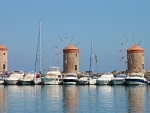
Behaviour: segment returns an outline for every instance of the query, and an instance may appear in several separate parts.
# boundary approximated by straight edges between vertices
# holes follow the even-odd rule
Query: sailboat
[[[42,61],[41,56],[41,20],[39,23],[39,34],[37,48],[36,58],[35,65],[34,78],[34,84],[41,84],[41,76],[42,72],[41,69],[42,71],[41,66],[41,59]],[[36,73],[36,65],[38,61],[38,54],[39,56],[39,73]]]
[[[81,76],[79,80],[79,84],[82,85],[88,85],[86,84],[95,85],[96,84],[97,76],[95,76],[94,71],[94,61],[98,62],[97,61],[97,56],[93,54],[93,39],[92,37],[91,48],[91,52],[90,59],[90,63],[89,72],[84,75]],[[91,72],[90,74],[91,70],[91,66],[92,66],[92,70],[93,74],[91,75],[90,76]]]

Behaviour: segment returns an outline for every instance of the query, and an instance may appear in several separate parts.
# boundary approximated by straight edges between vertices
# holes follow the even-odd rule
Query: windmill
[[[54,57],[62,53],[63,53],[63,69],[64,67],[63,71],[64,73],[68,73],[72,72],[75,73],[79,73],[79,48],[78,50],[77,45],[79,44],[78,42],[75,46],[70,43],[74,40],[74,35],[72,38],[69,42],[69,45],[67,44],[68,38],[66,34],[65,40],[66,44],[63,43],[63,39],[59,38],[63,46],[63,49],[58,47],[59,46],[54,46],[52,47],[58,48],[64,51],[62,52],[57,53],[52,57]],[[59,58],[58,62],[58,64],[60,60]]]
[[[121,62],[127,55],[127,61],[126,61],[128,69],[126,70],[129,72],[138,72],[138,70],[141,70],[141,65],[140,67],[141,63],[143,64],[144,57],[141,57],[144,52],[144,50],[140,47],[139,46],[139,45],[141,41],[139,43],[135,44],[131,47],[129,49],[128,40],[125,36],[126,42],[126,48],[125,46],[122,42],[121,45],[126,49],[127,53],[124,55],[126,56],[121,57],[121,61],[120,59]],[[132,44],[134,40],[132,37]],[[134,38],[134,35],[133,36]]]

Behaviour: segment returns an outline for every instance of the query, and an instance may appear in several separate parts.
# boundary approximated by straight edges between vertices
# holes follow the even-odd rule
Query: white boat
[[[100,77],[96,80],[96,84],[99,85],[108,85],[112,84],[112,79],[114,79],[114,77],[112,73],[104,73],[106,74],[102,74],[101,77]]]
[[[63,80],[63,85],[74,85],[78,83],[78,81],[77,74],[73,73],[69,73],[67,74],[66,74]]]
[[[28,73],[24,75],[22,79],[19,80],[19,84],[24,85],[33,85],[34,83],[34,72],[28,72]]]
[[[9,84],[14,85],[18,84],[18,80],[23,78],[24,72],[20,71],[15,71],[11,74],[10,75],[8,78],[5,78],[4,83],[4,84],[9,85]]]
[[[96,84],[97,76],[94,75],[90,77],[89,81],[89,85],[95,85]]]
[[[92,78],[88,75],[82,75],[79,79],[79,85],[88,85],[89,83],[89,79]]]
[[[46,77],[41,77],[41,84],[47,85],[45,84],[50,85],[56,84],[54,85],[59,84],[61,84],[62,76],[61,72],[59,71],[59,67],[51,66],[53,67],[49,67],[49,69],[45,76]]]
[[[144,74],[140,73],[130,73],[132,74],[128,74],[128,75],[125,79],[125,84],[130,85],[137,85],[144,84],[148,84],[148,82],[144,76]]]
[[[4,78],[0,77],[0,85],[4,84]]]
[[[36,85],[40,85],[41,83],[41,75],[43,74],[37,73],[33,74],[35,75],[34,80],[34,84]]]
[[[121,74],[117,75],[113,80],[112,78],[112,84],[117,85],[125,84],[125,78],[127,77],[126,74]]]

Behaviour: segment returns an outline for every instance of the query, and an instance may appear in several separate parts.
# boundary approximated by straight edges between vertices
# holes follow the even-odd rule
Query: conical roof
[[[77,47],[71,44],[64,49],[79,49]]]
[[[79,53],[79,49],[75,46],[71,44],[70,45],[66,47],[63,49],[63,53]]]
[[[7,51],[7,48],[4,46],[0,44],[0,51]]]
[[[138,44],[135,44],[126,51],[128,52],[144,52],[144,49],[139,46]]]

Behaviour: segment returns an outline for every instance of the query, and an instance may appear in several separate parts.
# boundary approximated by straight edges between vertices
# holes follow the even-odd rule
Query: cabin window
[[[3,69],[7,68],[6,67],[5,63],[4,65],[3,63]]]
[[[75,65],[75,70],[77,70],[77,65]]]
[[[142,64],[142,69],[144,69],[144,64]]]

